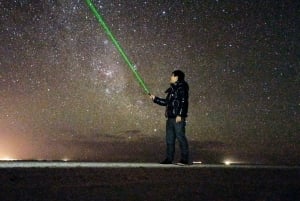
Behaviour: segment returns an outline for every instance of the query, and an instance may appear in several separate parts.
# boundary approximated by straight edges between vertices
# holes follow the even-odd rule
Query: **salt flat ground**
[[[40,200],[63,201],[68,200],[73,201],[106,201],[111,200],[115,201],[128,200],[145,201],[149,200],[166,201],[177,200],[184,201],[188,200],[219,201],[227,200],[232,201],[236,200],[243,201],[295,201],[300,200],[300,168],[295,166],[268,166],[234,165],[227,166],[223,165],[216,165],[200,164],[188,166],[168,165],[163,165],[152,163],[116,163],[74,162],[0,162],[0,201],[31,201]]]
[[[0,164],[0,168],[199,168],[230,168],[261,169],[300,169],[300,166],[275,165],[271,165],[237,164],[233,164],[229,165],[223,164],[210,164],[194,163],[190,165],[165,164],[153,163],[116,162],[77,162],[59,161],[55,162],[51,161],[24,161],[26,162],[20,161],[2,161]]]

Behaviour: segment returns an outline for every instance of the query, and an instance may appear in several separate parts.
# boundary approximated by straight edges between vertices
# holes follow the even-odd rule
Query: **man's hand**
[[[155,96],[151,94],[150,97],[150,99],[154,100],[155,98]]]
[[[176,123],[178,123],[182,121],[182,120],[181,116],[177,116],[176,119]]]

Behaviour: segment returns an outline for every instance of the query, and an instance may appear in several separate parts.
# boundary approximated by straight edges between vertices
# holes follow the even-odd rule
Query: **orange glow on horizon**
[[[19,160],[11,157],[10,157],[0,157],[0,161],[12,161]]]

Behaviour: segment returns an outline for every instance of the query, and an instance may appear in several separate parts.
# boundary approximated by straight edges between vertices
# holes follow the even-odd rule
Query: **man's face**
[[[177,82],[178,80],[178,76],[174,76],[174,74],[172,74],[170,79],[170,83],[173,84]]]

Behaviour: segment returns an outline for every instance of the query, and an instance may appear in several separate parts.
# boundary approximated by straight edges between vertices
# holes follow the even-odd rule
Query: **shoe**
[[[178,164],[187,165],[189,165],[189,162],[186,160],[180,160]]]
[[[172,161],[171,161],[167,159],[163,160],[165,161],[160,162],[160,164],[172,164]]]

